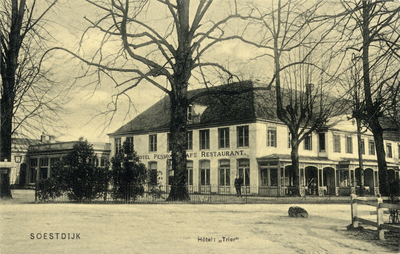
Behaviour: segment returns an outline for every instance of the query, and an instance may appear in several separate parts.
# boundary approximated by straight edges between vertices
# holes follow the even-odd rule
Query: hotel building
[[[222,194],[235,193],[234,180],[236,174],[240,174],[245,182],[241,193],[264,196],[286,196],[296,192],[302,195],[349,195],[356,192],[361,182],[361,171],[358,165],[358,146],[355,122],[344,114],[330,118],[331,127],[306,137],[299,147],[299,160],[300,164],[297,181],[294,181],[295,174],[291,173],[290,144],[290,137],[288,129],[276,116],[275,90],[258,91],[252,82],[249,81],[234,85],[227,85],[212,89],[205,93],[205,89],[188,91],[188,97],[193,99],[188,109],[187,140],[187,156],[188,186],[190,192],[218,193]],[[169,98],[165,97],[119,129],[109,135],[111,146],[111,157],[119,152],[124,141],[133,143],[141,161],[150,169],[159,171],[161,175],[161,184],[169,189],[174,172],[170,160],[169,137]],[[364,185],[367,192],[372,195],[377,194],[379,179],[374,140],[372,134],[368,131],[362,133],[361,150],[363,155]],[[391,138],[385,140],[389,179],[399,179],[400,151],[400,141],[398,133]],[[299,183],[296,187],[295,182]]]

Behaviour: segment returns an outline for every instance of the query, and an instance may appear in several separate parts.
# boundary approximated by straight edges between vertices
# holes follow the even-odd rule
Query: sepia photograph
[[[0,253],[283,253],[400,253],[400,0],[1,0],[0,5]]]

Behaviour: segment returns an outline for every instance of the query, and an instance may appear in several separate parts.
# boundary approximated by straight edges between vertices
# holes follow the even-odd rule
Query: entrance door
[[[238,162],[239,167],[238,169],[239,175],[243,180],[242,194],[246,195],[250,193],[250,169],[249,160],[247,159],[239,159]]]
[[[200,161],[200,192],[203,193],[209,193],[211,192],[210,179],[210,161],[206,160],[208,161]]]
[[[230,161],[228,160],[220,160],[219,163],[219,193],[222,194],[229,194],[230,192]]]

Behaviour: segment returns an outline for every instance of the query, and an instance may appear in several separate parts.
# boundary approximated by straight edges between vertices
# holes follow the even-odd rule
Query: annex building
[[[68,141],[64,142],[56,141],[55,136],[42,134],[39,142],[30,145],[27,150],[25,163],[27,164],[25,173],[24,170],[20,172],[22,185],[27,186],[32,186],[39,180],[49,178],[51,176],[55,163],[62,160],[68,153],[72,151],[74,146],[79,141]],[[97,142],[92,143],[95,156],[93,163],[97,166],[108,166],[110,156],[111,148],[109,143]]]
[[[296,175],[291,170],[291,158],[290,137],[288,129],[276,116],[275,90],[256,91],[254,82],[248,81],[213,88],[188,91],[188,97],[192,99],[188,109],[187,142],[187,163],[189,192],[209,193],[235,193],[234,184],[235,175],[239,174],[244,180],[243,193],[264,196],[285,196],[296,192],[302,195],[349,195],[356,192],[361,183],[361,171],[358,166],[358,147],[355,121],[349,120],[345,114],[334,117],[329,121],[335,125],[322,131],[313,133],[300,144],[299,151],[300,168]],[[169,138],[169,129],[170,103],[169,98],[165,97],[119,129],[109,135],[111,146],[111,157],[119,152],[124,141],[133,143],[141,161],[150,169],[159,171],[161,175],[161,184],[169,189],[174,172],[170,161]],[[362,147],[364,170],[364,183],[367,193],[373,195],[378,193],[378,171],[373,136],[369,131],[362,134]],[[400,141],[398,133],[385,141],[386,155],[390,179],[399,179],[400,151]]]

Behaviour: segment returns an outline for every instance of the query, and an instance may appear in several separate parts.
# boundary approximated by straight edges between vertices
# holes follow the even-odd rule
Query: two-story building
[[[188,109],[187,142],[187,155],[188,186],[190,192],[234,193],[234,176],[238,174],[244,179],[243,193],[265,196],[284,196],[296,191],[302,195],[348,195],[355,192],[360,183],[361,171],[358,165],[358,146],[355,123],[344,115],[330,119],[333,127],[314,133],[304,139],[299,148],[299,158],[300,166],[297,174],[291,170],[291,158],[290,137],[288,129],[276,116],[275,90],[257,90],[251,81],[208,89],[189,90],[188,96],[192,101]],[[159,171],[162,176],[161,185],[170,186],[174,172],[170,160],[169,135],[170,99],[165,97],[113,133],[109,134],[112,156],[119,152],[124,141],[133,143],[141,161],[150,169]],[[378,169],[376,159],[374,142],[371,133],[365,131],[362,135],[361,143],[363,156],[364,184],[369,193],[374,194],[378,193]],[[392,171],[394,178],[399,178],[400,141],[386,140],[388,166]]]

